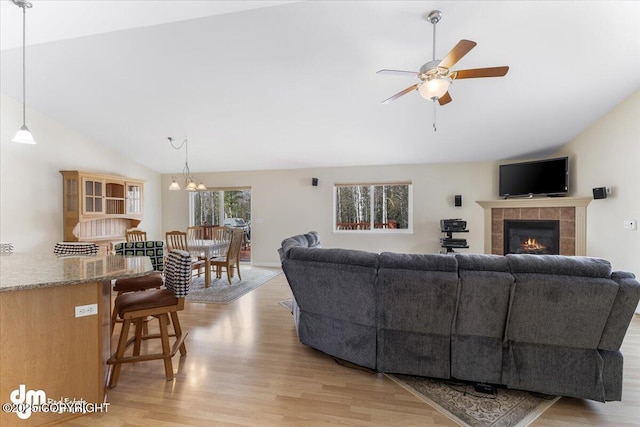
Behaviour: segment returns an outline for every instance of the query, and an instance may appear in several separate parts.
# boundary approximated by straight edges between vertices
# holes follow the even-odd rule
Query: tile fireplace
[[[592,198],[588,197],[544,197],[523,199],[505,199],[476,202],[484,208],[484,253],[502,255],[509,253],[548,253],[563,255],[586,255],[586,209]],[[544,242],[517,242],[526,246],[519,251],[511,246],[511,237],[520,239],[522,230],[516,231],[517,237],[509,236],[515,232],[505,226],[511,222],[514,225],[520,225],[522,229],[537,232]],[[543,232],[539,230],[540,226],[550,227],[553,222],[553,231],[548,230]],[[540,244],[546,248],[539,248]]]

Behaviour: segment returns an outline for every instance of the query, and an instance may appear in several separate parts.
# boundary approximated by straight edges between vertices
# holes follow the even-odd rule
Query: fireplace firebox
[[[555,220],[504,220],[504,254],[532,254],[559,255],[560,251],[560,242],[559,221]]]

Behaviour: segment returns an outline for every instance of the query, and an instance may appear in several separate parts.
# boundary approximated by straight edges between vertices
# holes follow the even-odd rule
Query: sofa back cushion
[[[376,369],[376,296],[375,289],[378,264],[378,254],[354,250],[294,247],[289,249],[287,258],[283,261],[282,266],[299,310],[298,336],[301,342],[337,357],[372,369]]]
[[[515,255],[511,254],[506,256],[515,279],[505,340],[539,344],[593,349],[597,348],[618,291],[618,284],[610,279],[611,267],[607,261],[595,258],[535,255]]]
[[[455,305],[458,280],[456,260],[454,256],[430,254],[425,255],[389,253],[380,253],[380,265],[378,273],[378,359],[379,369],[385,372],[405,373],[443,378],[450,378],[450,350],[451,328]]]
[[[510,272],[506,257],[494,255],[455,254],[458,265],[459,285],[457,303],[452,331],[451,354],[451,373],[453,377],[473,381],[491,383],[502,383],[503,344],[504,330],[508,312],[511,288],[514,279]]]
[[[489,337],[502,339],[508,311],[511,287],[515,279],[509,271],[509,265],[505,256],[488,255],[456,254],[455,257],[458,262],[460,283],[458,302],[453,330],[454,334]]]
[[[611,265],[608,261],[598,258],[575,256],[541,255],[517,254],[508,254],[506,257],[508,261],[511,272],[515,274],[522,273],[528,273],[585,277],[604,278],[610,278],[612,272]]]

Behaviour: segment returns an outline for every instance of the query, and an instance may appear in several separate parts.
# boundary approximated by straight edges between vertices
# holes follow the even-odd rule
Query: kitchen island
[[[108,411],[105,391],[109,373],[106,362],[110,355],[111,280],[120,278],[141,276],[153,270],[149,257],[125,257],[109,255],[102,256],[58,257],[52,254],[16,253],[0,256],[0,401],[3,405],[0,421],[1,426],[27,426],[57,423],[88,412]]]

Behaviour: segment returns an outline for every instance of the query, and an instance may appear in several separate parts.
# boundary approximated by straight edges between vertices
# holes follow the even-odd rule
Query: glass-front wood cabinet
[[[105,183],[104,180],[86,178],[82,177],[83,189],[83,205],[82,214],[102,214],[104,210],[103,206],[104,188]]]
[[[127,182],[126,185],[126,214],[133,215],[142,215],[143,211],[142,200],[143,190],[143,186],[141,183]]]
[[[132,228],[137,227],[143,218],[143,195],[144,181],[132,178],[78,171],[60,171],[63,177],[63,197],[64,241],[86,241],[95,242],[104,247],[109,247],[111,242],[125,240],[126,230]]]

